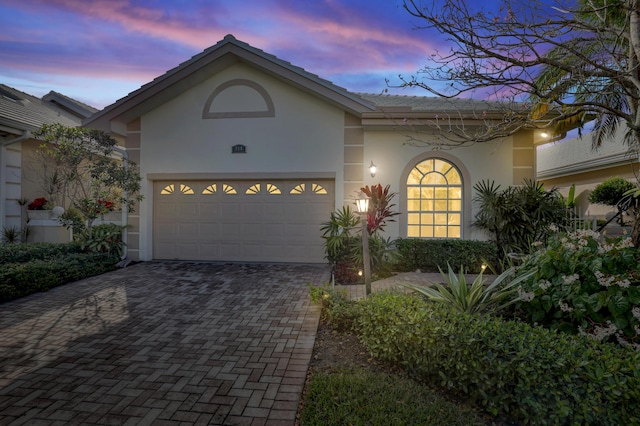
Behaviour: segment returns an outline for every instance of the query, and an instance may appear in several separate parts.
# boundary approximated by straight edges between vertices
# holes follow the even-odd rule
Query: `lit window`
[[[166,195],[173,194],[175,191],[175,185],[173,184],[169,184],[162,189],[160,193],[162,195]],[[193,195],[194,193],[193,189],[189,186],[184,184],[180,184],[180,193],[187,195]]]
[[[312,183],[312,192],[315,194],[327,194],[327,192],[325,188],[318,184],[314,183],[313,185]]]
[[[421,162],[412,169],[407,179],[407,237],[435,238],[461,238],[462,228],[462,180],[460,172],[452,163],[442,159],[433,158]]]
[[[281,190],[274,184],[268,183],[266,186],[266,190],[268,194],[277,195],[277,194],[281,194]]]
[[[161,190],[160,194],[163,195],[168,195],[173,193],[175,189],[175,185],[171,184],[166,186]]]
[[[259,184],[254,184],[245,191],[245,194],[250,195],[258,194],[260,191],[261,185]]]
[[[226,184],[223,184],[222,188],[222,192],[225,194],[237,194],[237,192],[235,188],[230,185]]]
[[[321,194],[328,194],[327,190],[321,185],[316,183],[312,183],[310,186],[311,189],[311,193],[320,195]],[[290,191],[290,194],[301,194],[305,192],[307,187],[305,183],[301,183],[297,185]]]
[[[215,194],[217,191],[217,185],[215,184],[210,184],[212,185],[208,185],[202,192],[202,194],[207,195]]]
[[[306,184],[302,183],[297,185],[290,191],[290,194],[302,194],[305,190],[305,185]]]

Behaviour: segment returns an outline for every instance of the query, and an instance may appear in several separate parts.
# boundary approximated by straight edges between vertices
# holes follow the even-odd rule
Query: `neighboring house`
[[[495,142],[448,150],[417,145],[413,139],[438,142],[438,132],[431,127],[415,124],[440,119],[446,114],[471,116],[492,107],[485,102],[443,100],[427,97],[355,94],[230,36],[83,121],[85,126],[111,132],[141,169],[143,201],[129,218],[128,253],[133,260],[168,259],[280,262],[324,262],[320,224],[328,219],[333,210],[352,203],[361,187],[380,183],[398,193],[394,201],[402,215],[385,230],[389,237],[441,237],[475,239],[486,237],[470,225],[476,212],[472,204],[472,186],[485,178],[505,186],[521,183],[523,178],[535,178],[535,133],[529,130]],[[374,177],[368,168],[372,161],[378,168]]]
[[[580,137],[571,138],[553,142],[543,143],[536,147],[537,164],[536,177],[549,188],[558,188],[562,194],[566,196],[571,186],[575,184],[575,194],[576,206],[581,215],[604,218],[608,212],[616,211],[613,207],[589,203],[588,198],[592,190],[601,182],[612,177],[622,177],[636,184],[638,183],[637,175],[640,171],[640,165],[638,153],[630,152],[628,146],[623,139],[626,129],[623,125],[614,138],[605,141],[599,149],[592,149],[591,133]]]
[[[33,138],[32,132],[44,124],[60,123],[66,126],[75,127],[80,125],[82,120],[96,112],[96,109],[52,91],[40,99],[0,83],[0,230],[14,228],[19,229],[23,227],[23,213],[17,200],[24,199],[31,201],[36,198],[46,196],[40,182],[38,174],[38,165],[34,163],[33,155],[41,143]],[[52,227],[48,229],[31,226],[29,241],[59,240],[59,233],[65,229]]]

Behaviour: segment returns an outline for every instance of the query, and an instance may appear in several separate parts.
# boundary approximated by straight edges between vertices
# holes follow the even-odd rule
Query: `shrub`
[[[86,250],[101,253],[113,254],[114,255],[121,256],[125,245],[122,239],[122,232],[127,227],[115,224],[102,224],[94,226],[89,230],[87,230],[81,235],[79,239],[81,247]]]
[[[424,301],[419,298],[395,293],[377,293],[359,302],[356,329],[373,356],[389,361],[401,363],[419,379],[437,381],[445,388],[464,394],[480,404],[490,413],[503,415],[531,424],[594,424],[603,425],[636,424],[640,421],[640,405],[636,403],[640,395],[640,353],[580,336],[569,335],[515,321],[507,321],[494,317],[464,314],[443,306]]]
[[[579,231],[569,234],[559,234],[549,239],[548,244],[526,258],[520,271],[535,273],[530,279],[524,281],[522,292],[524,301],[518,304],[530,322],[536,322],[552,328],[574,333],[580,332],[589,334],[601,340],[616,340],[623,344],[633,343],[640,349],[640,252],[632,247],[628,238],[604,239],[594,231]]]
[[[324,314],[336,330],[350,330],[357,315],[357,307],[356,303],[348,299],[346,290],[339,291],[330,288],[328,284],[320,286],[308,285],[312,302],[321,304]]]
[[[62,244],[50,243],[31,243],[27,244],[22,244],[0,245],[0,265],[4,266],[5,264],[27,262],[34,260],[42,260],[74,253],[81,253],[83,250],[79,243],[66,243]]]
[[[544,239],[552,225],[563,226],[568,222],[568,218],[565,201],[556,189],[545,190],[543,185],[531,180],[525,180],[521,186],[510,186],[502,190],[492,181],[482,181],[474,185],[475,194],[474,201],[478,204],[479,210],[473,225],[490,233],[497,246],[502,247],[505,253],[528,253],[529,246],[532,242]]]
[[[603,181],[603,182],[597,185],[589,195],[588,200],[592,203],[614,206],[621,200],[626,192],[635,188],[636,188],[634,184],[621,177],[613,177]]]
[[[38,292],[46,291],[52,288],[63,284],[114,270],[118,257],[99,253],[70,253],[63,256],[59,256],[34,260],[27,262],[3,264],[0,268],[0,303]]]
[[[479,273],[482,269],[482,265],[486,263],[493,265],[499,265],[498,249],[495,242],[470,240],[446,239],[425,240],[421,239],[398,239],[396,243],[399,261],[397,268],[402,271],[414,271],[418,269],[431,272],[437,272],[441,269],[446,269],[448,264],[455,265],[461,265],[467,273]]]

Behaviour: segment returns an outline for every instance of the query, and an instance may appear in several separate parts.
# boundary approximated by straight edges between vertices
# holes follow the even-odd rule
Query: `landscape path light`
[[[371,269],[370,264],[369,241],[367,216],[369,205],[369,198],[362,192],[360,192],[356,201],[357,211],[361,214],[362,232],[363,258],[364,277],[366,294],[368,296],[371,292]]]

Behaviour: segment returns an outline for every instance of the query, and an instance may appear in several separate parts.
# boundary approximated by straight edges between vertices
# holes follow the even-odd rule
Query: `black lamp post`
[[[369,198],[361,191],[356,201],[357,211],[361,214],[362,232],[363,256],[363,263],[365,286],[367,297],[371,292],[371,276],[370,263],[369,242],[369,238],[367,226],[367,216],[369,204]]]

